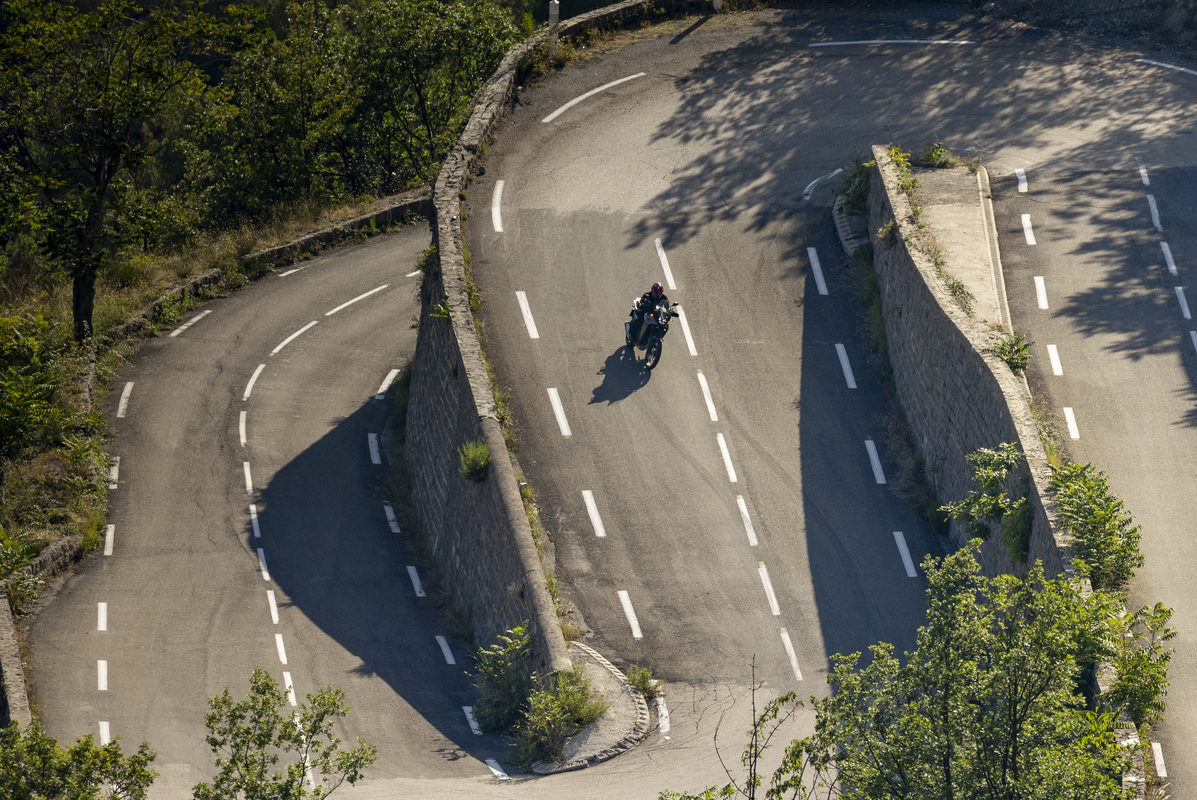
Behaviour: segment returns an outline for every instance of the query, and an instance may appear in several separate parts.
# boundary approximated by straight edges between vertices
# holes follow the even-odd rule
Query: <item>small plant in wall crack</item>
[[[461,474],[468,479],[475,481],[481,481],[485,479],[493,457],[485,440],[472,440],[464,443],[457,450],[459,457]]]
[[[985,348],[984,352],[994,355],[1003,360],[1016,375],[1024,374],[1030,359],[1030,349],[1035,343],[1020,332],[1013,332],[995,337],[993,342]]]

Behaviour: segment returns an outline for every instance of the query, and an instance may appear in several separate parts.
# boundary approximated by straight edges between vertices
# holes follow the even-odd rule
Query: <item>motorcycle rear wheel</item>
[[[654,337],[649,340],[646,350],[645,363],[646,369],[651,370],[656,366],[660,359],[662,348],[662,340],[658,337]]]

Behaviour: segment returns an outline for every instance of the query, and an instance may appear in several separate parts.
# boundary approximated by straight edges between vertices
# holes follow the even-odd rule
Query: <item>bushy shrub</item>
[[[508,729],[519,719],[533,687],[531,660],[532,656],[532,642],[525,623],[497,636],[497,642],[486,648],[479,648],[475,655],[475,685],[480,691],[480,696],[474,707],[475,717],[485,731],[498,731]]]
[[[1111,492],[1106,475],[1091,464],[1072,463],[1053,470],[1049,485],[1054,495],[1062,524],[1074,538],[1074,560],[1082,574],[1087,575],[1095,589],[1116,590],[1124,587],[1144,560],[1139,548],[1140,530],[1126,511],[1124,502]]]
[[[535,677],[536,688],[529,697],[521,719],[516,728],[517,742],[516,749],[517,761],[525,764],[540,760],[559,760],[569,738],[596,719],[608,708],[603,700],[592,697],[590,680],[585,676],[582,664],[577,664],[572,670],[556,672],[543,679]]]

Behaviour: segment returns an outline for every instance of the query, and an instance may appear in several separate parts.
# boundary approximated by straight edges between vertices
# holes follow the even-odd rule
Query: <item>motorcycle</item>
[[[645,352],[644,364],[646,369],[652,370],[660,360],[663,339],[668,330],[670,320],[680,315],[672,309],[679,304],[675,302],[670,304],[662,303],[646,310],[636,324],[636,331],[632,330],[633,320],[625,321],[625,340],[628,348],[632,350],[634,356],[636,348]],[[634,305],[633,314],[637,311]]]

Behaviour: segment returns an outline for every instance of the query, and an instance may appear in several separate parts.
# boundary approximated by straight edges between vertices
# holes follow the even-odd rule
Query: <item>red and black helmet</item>
[[[651,288],[651,292],[653,296],[659,298],[663,293],[663,285],[659,282],[655,282]]]

